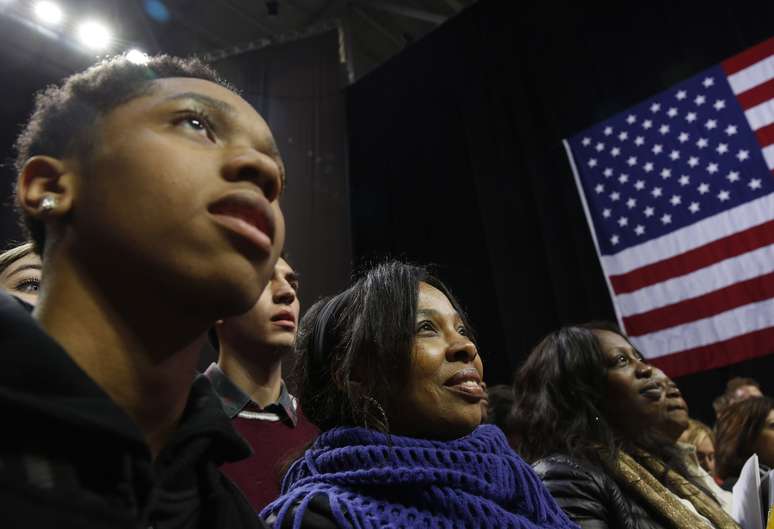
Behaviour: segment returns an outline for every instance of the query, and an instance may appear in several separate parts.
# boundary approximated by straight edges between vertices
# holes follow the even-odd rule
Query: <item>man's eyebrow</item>
[[[32,269],[37,270],[41,270],[41,265],[37,264],[28,264],[14,270],[10,273],[9,273],[7,277],[10,278],[19,273]]]
[[[232,114],[236,114],[236,109],[230,104],[224,101],[202,94],[195,92],[183,92],[185,93],[176,94],[166,98],[167,101],[171,101],[185,99],[192,100],[203,105],[224,113]]]

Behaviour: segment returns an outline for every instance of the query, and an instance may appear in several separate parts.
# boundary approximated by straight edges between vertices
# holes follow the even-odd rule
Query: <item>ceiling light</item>
[[[49,25],[58,25],[64,20],[64,14],[61,8],[56,3],[48,1],[39,1],[34,6],[34,12],[37,18],[42,22]]]
[[[111,42],[112,37],[109,29],[101,23],[96,21],[87,21],[79,24],[77,31],[78,38],[83,45],[92,50],[99,51],[107,49]]]
[[[148,54],[138,49],[132,49],[125,53],[126,59],[130,62],[136,64],[145,64],[148,62],[149,58]]]

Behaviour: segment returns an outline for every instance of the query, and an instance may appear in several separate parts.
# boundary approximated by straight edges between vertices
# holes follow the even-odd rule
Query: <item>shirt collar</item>
[[[254,411],[262,411],[275,413],[282,418],[287,418],[296,427],[297,421],[297,401],[294,396],[290,394],[283,380],[278,400],[262,409],[256,403],[235,384],[227,376],[217,364],[213,362],[206,370],[204,374],[210,381],[214,389],[220,398],[224,411],[232,419],[247,407]]]

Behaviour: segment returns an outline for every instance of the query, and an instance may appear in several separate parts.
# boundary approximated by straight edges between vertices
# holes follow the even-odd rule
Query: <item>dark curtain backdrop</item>
[[[774,3],[758,3],[753,11],[743,3],[655,2],[599,6],[563,1],[524,3],[483,0],[349,88],[348,97],[353,244],[358,265],[388,254],[435,265],[468,309],[478,330],[488,384],[509,383],[514,370],[543,334],[563,324],[601,318],[614,320],[613,309],[560,140],[772,35]],[[772,394],[772,356],[678,380],[696,416],[712,422],[711,398],[722,391],[726,378],[735,374],[754,375]]]

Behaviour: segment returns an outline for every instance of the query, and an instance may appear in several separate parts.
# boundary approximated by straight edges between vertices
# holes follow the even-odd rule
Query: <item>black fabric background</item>
[[[615,317],[562,144],[560,140],[773,35],[774,3],[714,3],[653,1],[642,4],[590,5],[561,0],[535,3],[483,0],[349,88],[348,101],[353,240],[356,262],[361,265],[381,256],[396,255],[421,263],[437,263],[439,275],[448,282],[468,309],[478,331],[488,384],[509,383],[512,371],[542,336],[562,324]],[[712,423],[711,401],[723,388],[728,376],[755,375],[770,395],[773,388],[774,357],[770,356],[724,368],[680,378],[679,382],[696,416]]]

